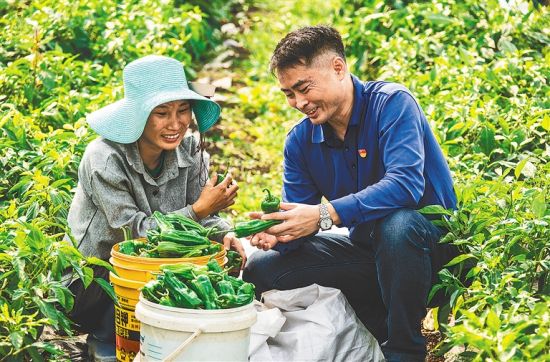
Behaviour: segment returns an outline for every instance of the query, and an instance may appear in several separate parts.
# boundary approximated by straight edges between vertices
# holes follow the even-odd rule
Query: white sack
[[[295,361],[385,361],[382,352],[376,340],[360,321],[340,290],[321,286],[314,284],[307,287],[284,291],[274,290],[263,293],[263,305],[258,305],[259,312],[256,324],[251,327],[251,339],[249,357],[251,362]]]

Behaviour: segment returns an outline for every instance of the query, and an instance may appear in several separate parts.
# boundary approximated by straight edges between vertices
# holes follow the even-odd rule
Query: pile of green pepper
[[[143,286],[141,291],[145,299],[154,303],[166,306],[193,309],[223,309],[239,307],[251,303],[256,295],[254,285],[237,278],[228,275],[229,268],[222,269],[216,261],[212,259],[204,267],[188,263],[162,265],[160,269],[162,273],[158,275],[156,280],[152,280]]]
[[[157,224],[157,228],[147,230],[147,241],[135,240],[125,240],[119,244],[119,252],[124,254],[143,257],[160,258],[169,258],[196,257],[216,254],[222,251],[223,245],[213,243],[209,240],[209,236],[216,231],[211,228],[206,228],[191,219],[178,214],[169,214],[165,215],[155,210],[153,217]],[[125,231],[125,239],[129,238]]]

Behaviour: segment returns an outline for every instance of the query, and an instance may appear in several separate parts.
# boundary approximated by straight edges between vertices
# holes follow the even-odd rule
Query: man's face
[[[281,89],[285,94],[289,105],[297,109],[308,117],[313,124],[322,124],[328,121],[337,119],[344,111],[342,107],[345,96],[343,79],[346,73],[345,62],[339,57],[328,54],[329,55],[321,55],[308,66],[300,64],[287,68],[281,69],[277,71],[277,76]]]

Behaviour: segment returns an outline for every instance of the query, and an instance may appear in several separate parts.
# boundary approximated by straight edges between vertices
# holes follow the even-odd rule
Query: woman
[[[208,178],[208,155],[202,151],[202,143],[191,136],[184,137],[195,115],[199,132],[204,134],[218,119],[221,109],[216,103],[190,90],[186,80],[183,67],[179,61],[164,56],[146,56],[127,65],[123,72],[125,98],[90,114],[87,118],[90,127],[101,136],[88,145],[79,167],[79,182],[68,216],[68,223],[82,253],[108,260],[112,246],[123,239],[122,227],[129,227],[134,237],[144,237],[147,229],[157,226],[151,216],[154,211],[178,213],[191,218],[208,227],[215,226],[222,231],[231,228],[223,219],[212,215],[233,204],[238,188],[229,174],[219,185],[215,185],[217,177]],[[75,295],[75,304],[71,316],[81,329],[101,341],[114,344],[113,302],[95,282],[85,289],[80,280],[72,283],[69,288]],[[218,234],[218,242],[223,242],[226,248],[234,248],[245,259],[244,249],[233,233]],[[98,266],[94,274],[108,280],[108,270]]]

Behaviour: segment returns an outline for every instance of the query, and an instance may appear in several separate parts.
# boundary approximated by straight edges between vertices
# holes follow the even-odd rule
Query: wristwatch
[[[318,226],[324,231],[329,230],[333,226],[333,222],[331,218],[329,213],[327,204],[322,204],[322,202],[319,206],[320,216],[319,223],[318,221]]]

